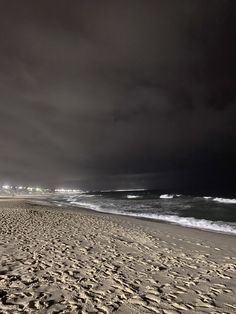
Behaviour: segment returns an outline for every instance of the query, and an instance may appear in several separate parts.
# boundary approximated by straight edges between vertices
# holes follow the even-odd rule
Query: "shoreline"
[[[0,197],[0,201],[3,200],[16,200],[29,202],[29,204],[36,205],[48,206],[58,208],[62,208],[66,210],[73,210],[71,211],[78,210],[82,210],[95,213],[107,215],[117,216],[131,218],[153,222],[175,226],[180,227],[186,229],[197,230],[213,234],[220,234],[235,237],[236,235],[235,233],[214,229],[204,228],[192,226],[185,225],[180,223],[166,220],[156,219],[155,218],[138,216],[119,213],[108,212],[96,210],[94,210],[88,207],[76,206],[65,204],[59,206],[48,200],[42,199],[41,195],[37,196],[33,196],[35,197],[30,196],[26,197],[26,196],[19,197],[19,196]],[[195,219],[197,218],[191,217],[183,217],[185,216],[179,218],[191,218]],[[227,222],[221,221],[223,223],[227,225]],[[210,222],[217,223],[217,221],[216,221],[212,221]]]
[[[81,208],[51,206],[28,199],[5,199],[0,202],[0,310],[4,313],[14,312],[21,313],[55,313],[61,311],[61,313],[153,313],[168,314],[189,313],[236,313],[236,255],[235,236],[196,229],[134,217],[103,213]]]
[[[43,202],[36,200],[32,200],[26,199],[25,202],[34,206],[49,206],[49,208],[53,210],[66,211],[76,215],[78,213],[84,213],[92,216],[96,216],[105,218],[107,217],[113,219],[118,222],[121,223],[129,222],[142,228],[149,228],[149,233],[155,234],[157,230],[165,234],[167,229],[169,233],[173,233],[180,234],[185,237],[197,238],[203,239],[207,241],[212,241],[212,237],[214,238],[214,242],[219,242],[219,246],[230,247],[235,253],[236,258],[236,235],[232,234],[197,228],[184,226],[166,221],[159,220],[150,218],[146,218],[135,216],[124,215],[112,213],[96,211],[88,208],[73,206],[57,206],[52,203],[48,202]]]
[[[191,226],[187,226],[172,222],[159,219],[150,218],[125,214],[116,213],[108,212],[97,211],[89,208],[77,206],[68,205],[64,205],[58,206],[48,201],[40,201],[37,199],[24,199],[30,204],[34,205],[43,206],[47,205],[51,207],[65,210],[74,211],[78,210],[79,211],[85,211],[93,213],[97,213],[99,215],[105,215],[117,217],[123,217],[129,219],[129,218],[133,219],[137,219],[142,221],[146,221],[153,222],[158,224],[169,225],[179,227],[185,229],[195,230],[197,231],[204,232],[212,234],[217,234],[224,235],[235,238],[236,234],[210,229],[199,228]]]

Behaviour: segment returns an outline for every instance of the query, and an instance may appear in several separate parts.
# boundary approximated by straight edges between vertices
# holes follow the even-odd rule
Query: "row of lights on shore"
[[[48,191],[50,190],[48,189],[43,189],[39,187],[33,187],[21,186],[17,186],[3,185],[2,188],[4,190],[20,190],[35,191],[40,192],[49,190]]]
[[[55,191],[57,193],[80,193],[81,191],[82,190],[74,189],[66,189],[62,188],[56,189],[49,189],[38,187],[19,186],[13,186],[5,184],[6,185],[2,185],[2,189],[5,190],[17,190],[21,191],[36,192],[51,192]]]

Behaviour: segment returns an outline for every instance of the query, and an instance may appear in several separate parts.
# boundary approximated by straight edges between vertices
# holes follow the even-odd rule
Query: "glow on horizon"
[[[54,192],[63,193],[80,193],[83,192],[79,189],[68,189],[62,188],[58,188],[54,190],[56,191]]]

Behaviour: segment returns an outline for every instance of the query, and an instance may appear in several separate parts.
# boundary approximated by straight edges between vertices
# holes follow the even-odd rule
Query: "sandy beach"
[[[126,217],[97,213],[89,210],[57,207],[35,204],[30,200],[0,200],[0,313],[128,313],[161,313],[165,314],[186,313],[236,313],[236,236],[212,233],[168,224]]]

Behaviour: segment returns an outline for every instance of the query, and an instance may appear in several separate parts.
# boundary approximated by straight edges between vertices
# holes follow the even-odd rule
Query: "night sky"
[[[235,15],[236,1],[214,0],[186,0],[100,1],[84,0],[69,1],[51,0],[44,1],[0,0],[0,182],[14,184],[40,184],[48,186],[70,186],[95,189],[114,188],[149,188],[230,193],[236,188],[236,27]]]

